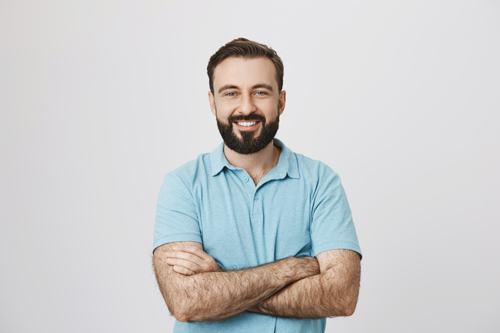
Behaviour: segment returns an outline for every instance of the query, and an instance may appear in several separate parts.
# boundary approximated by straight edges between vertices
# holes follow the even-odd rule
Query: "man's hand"
[[[167,259],[167,263],[173,267],[173,270],[181,274],[190,276],[195,274],[209,272],[218,272],[222,271],[213,258],[197,246],[185,244],[177,244],[171,249],[174,250],[165,252]]]

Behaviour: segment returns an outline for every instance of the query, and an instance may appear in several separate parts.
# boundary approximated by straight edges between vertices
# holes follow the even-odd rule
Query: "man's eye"
[[[235,93],[233,92],[229,92],[225,94],[227,95],[225,96],[231,97],[235,96]]]
[[[256,94],[260,96],[267,95],[267,92],[263,91],[257,91]]]

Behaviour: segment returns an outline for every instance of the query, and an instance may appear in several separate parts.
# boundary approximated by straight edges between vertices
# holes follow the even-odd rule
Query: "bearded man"
[[[293,152],[275,137],[286,102],[286,93],[283,88],[283,63],[275,51],[266,46],[240,37],[224,45],[211,57],[207,68],[210,88],[208,95],[211,109],[224,142],[211,153],[200,156],[166,175],[158,199],[155,225],[153,262],[158,283],[169,310],[177,320],[173,332],[325,332],[326,317],[350,316],[354,313],[359,293],[361,254],[351,213],[339,176],[323,163]]]

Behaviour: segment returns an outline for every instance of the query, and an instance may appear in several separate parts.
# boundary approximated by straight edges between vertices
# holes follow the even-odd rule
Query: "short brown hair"
[[[209,79],[209,84],[212,95],[214,92],[213,81],[214,75],[214,71],[217,65],[227,58],[232,57],[254,58],[261,57],[268,57],[273,63],[276,70],[276,79],[278,86],[278,91],[281,92],[283,86],[284,68],[282,60],[274,50],[265,45],[243,38],[239,38],[231,41],[223,46],[214,54],[210,58],[207,68],[207,72]]]

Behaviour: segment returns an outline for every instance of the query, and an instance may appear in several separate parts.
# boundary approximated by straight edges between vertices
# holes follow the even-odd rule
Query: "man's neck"
[[[281,151],[280,149],[274,146],[273,141],[271,141],[267,146],[258,152],[253,154],[240,154],[230,149],[224,144],[224,154],[229,163],[234,166],[240,168],[245,169],[254,181],[255,185],[272,169],[277,165]]]

